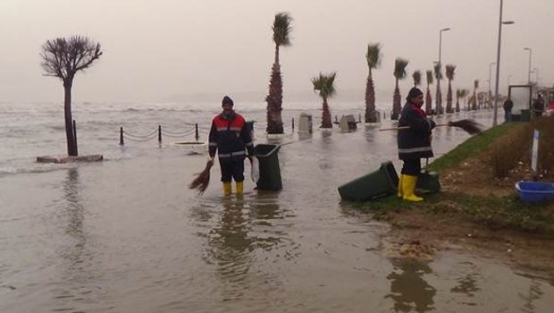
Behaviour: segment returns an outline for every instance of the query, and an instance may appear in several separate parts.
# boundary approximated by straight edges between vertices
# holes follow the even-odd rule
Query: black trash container
[[[257,190],[269,190],[274,191],[281,190],[282,188],[281,176],[278,155],[280,147],[279,145],[262,144],[255,145],[255,155],[259,162],[259,178],[257,182]]]

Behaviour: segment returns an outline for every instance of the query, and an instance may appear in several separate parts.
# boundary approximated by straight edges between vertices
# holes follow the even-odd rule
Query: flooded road
[[[395,132],[362,127],[353,133],[343,133],[336,129],[328,138],[318,132],[300,141],[296,134],[286,138],[279,155],[284,190],[278,192],[255,191],[253,181],[245,181],[246,194],[242,198],[222,196],[218,165],[213,167],[211,185],[202,197],[187,188],[194,174],[205,166],[206,155],[187,155],[187,148],[168,145],[132,159],[108,160],[99,164],[77,164],[41,172],[6,176],[0,179],[0,312],[463,312],[550,312],[554,302],[554,288],[552,280],[535,276],[523,270],[515,270],[491,260],[457,250],[441,252],[430,262],[388,259],[383,249],[383,240],[388,230],[388,224],[374,221],[357,211],[354,204],[341,201],[336,187],[378,168],[381,162],[392,160],[398,172],[401,164],[396,160]],[[440,156],[469,137],[460,130],[442,127],[435,131],[433,142],[436,155]],[[483,113],[472,117],[485,120],[491,117]]]

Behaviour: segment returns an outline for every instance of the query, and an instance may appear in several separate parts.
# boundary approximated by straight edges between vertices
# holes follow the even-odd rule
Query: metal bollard
[[[294,118],[292,118],[292,133],[294,133],[295,123]]]
[[[195,140],[197,141],[199,140],[199,136],[198,123],[195,123]]]
[[[123,127],[120,127],[120,138],[119,145],[123,146],[124,144],[124,138]]]
[[[159,125],[158,128],[158,142],[161,143],[162,143],[162,134],[161,125]]]
[[[77,140],[76,123],[74,119],[73,121],[73,130],[74,138],[75,150],[77,156],[78,154],[78,147]]]

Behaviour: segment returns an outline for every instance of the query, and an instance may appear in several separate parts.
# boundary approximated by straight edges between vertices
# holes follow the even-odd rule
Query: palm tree
[[[416,87],[420,85],[421,83],[421,72],[420,70],[416,70],[412,75],[413,80],[414,84],[414,87]]]
[[[473,97],[472,110],[477,110],[477,90],[479,86],[479,80],[474,80],[474,86]]]
[[[324,75],[320,73],[319,77],[315,77],[311,79],[314,89],[314,91],[318,91],[319,96],[323,99],[322,110],[322,119],[320,128],[332,128],[331,116],[329,106],[327,100],[331,97],[336,93],[334,86],[334,81],[337,73],[332,73],[328,75]]]
[[[470,108],[468,107],[467,100],[467,95],[469,94],[469,90],[467,89],[461,89],[460,92],[460,97],[461,99],[465,99],[465,110],[468,110],[469,112]]]
[[[366,106],[365,117],[365,123],[374,123],[378,121],[377,117],[377,113],[375,105],[375,95],[374,84],[372,76],[372,69],[375,69],[379,67],[381,62],[380,48],[380,44],[379,43],[375,44],[369,44],[367,49],[366,58],[367,63],[369,70],[366,86],[365,101]]]
[[[447,113],[451,113],[453,112],[452,105],[452,89],[451,82],[454,78],[456,66],[449,64],[451,65],[446,65],[445,71],[448,81],[447,102],[446,111]]]
[[[455,112],[460,112],[460,109],[459,100],[462,96],[462,89],[457,89],[456,92],[456,99]]]
[[[279,59],[279,50],[281,46],[290,46],[290,33],[293,29],[290,25],[292,20],[288,13],[282,13],[275,14],[274,22],[272,27],[273,33],[273,40],[275,43],[275,59],[272,68],[269,89],[269,94],[266,98],[267,104],[267,134],[284,134],[281,114],[282,108],[283,90]]]
[[[59,38],[48,40],[43,44],[41,53],[42,61],[41,65],[45,72],[45,75],[59,78],[63,81],[64,95],[64,112],[67,146],[68,156],[78,156],[78,149],[76,136],[72,118],[72,87],[74,78],[77,72],[86,70],[103,54],[100,44],[93,41],[87,37],[79,36],[73,36],[68,38]]]
[[[432,113],[432,99],[430,90],[430,86],[433,82],[433,71],[427,69],[426,74],[427,88],[425,102],[425,110],[426,114],[431,115]]]
[[[392,120],[397,120],[399,116],[401,109],[401,97],[398,85],[398,81],[406,77],[406,68],[409,62],[409,61],[398,57],[395,61],[395,66],[393,74],[395,78],[395,88],[393,98],[393,109],[391,117]]]
[[[443,111],[442,104],[442,95],[440,87],[440,81],[443,77],[441,69],[441,65],[438,61],[434,66],[434,73],[436,80],[437,78],[436,100],[436,114],[440,115],[444,113]]]

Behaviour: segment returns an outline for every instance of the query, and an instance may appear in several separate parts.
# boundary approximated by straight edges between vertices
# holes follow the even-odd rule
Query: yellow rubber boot
[[[223,184],[224,196],[230,196],[232,192],[232,186],[231,182],[224,182]]]
[[[243,195],[243,182],[236,182],[236,195],[239,196]]]
[[[399,180],[397,190],[397,197],[399,198],[403,198],[403,185],[402,187],[403,178],[404,174],[401,174],[399,178]]]
[[[403,199],[408,201],[417,202],[423,201],[423,198],[419,197],[415,195],[415,190],[417,182],[418,177],[417,176],[407,175],[403,175],[402,183]]]

